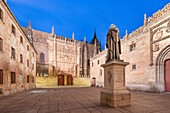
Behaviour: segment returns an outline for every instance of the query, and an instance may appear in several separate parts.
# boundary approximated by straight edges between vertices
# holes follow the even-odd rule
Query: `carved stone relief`
[[[155,41],[161,39],[163,35],[163,29],[162,31],[161,29],[157,31],[153,37],[153,41]]]
[[[160,44],[156,43],[154,44],[153,45],[153,52],[155,52],[159,51],[159,45]]]

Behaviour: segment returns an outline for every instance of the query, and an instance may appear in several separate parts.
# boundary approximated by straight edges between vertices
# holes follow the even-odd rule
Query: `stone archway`
[[[169,45],[163,49],[159,54],[156,60],[156,82],[160,84],[162,87],[162,89],[161,87],[162,91],[165,91],[165,61],[168,59],[170,59],[170,45]]]

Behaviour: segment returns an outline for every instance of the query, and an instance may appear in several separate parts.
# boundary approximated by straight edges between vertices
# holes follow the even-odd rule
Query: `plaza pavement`
[[[117,108],[114,109],[106,106],[101,106],[100,103],[100,92],[104,89],[100,88],[96,88],[90,87],[88,88],[65,88],[37,89],[22,92],[14,94],[7,96],[0,97],[0,113],[170,113],[170,93],[153,93],[141,92],[131,91],[132,95],[132,105],[127,107]]]

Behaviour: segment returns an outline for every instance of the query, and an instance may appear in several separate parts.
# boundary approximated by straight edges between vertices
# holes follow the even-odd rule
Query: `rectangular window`
[[[14,59],[15,59],[15,49],[11,47],[11,58]]]
[[[0,70],[0,84],[3,84],[3,70]]]
[[[0,11],[0,18],[3,22],[3,12],[1,8]]]
[[[23,63],[23,56],[24,55],[20,54],[20,63]]]
[[[16,32],[16,30],[13,24],[11,30],[11,31],[15,36]]]
[[[136,49],[136,44],[134,43],[130,45],[130,51],[132,51]]]
[[[29,75],[27,75],[27,83],[29,83]]]
[[[34,64],[32,64],[32,70],[34,70]]]
[[[34,83],[34,76],[32,76],[32,83]]]
[[[29,46],[27,44],[27,49],[29,52]]]
[[[92,66],[93,68],[93,64],[92,62]]]
[[[29,60],[27,60],[27,67],[29,67]]]
[[[20,36],[20,43],[24,44],[23,43],[23,38],[24,37]]]
[[[16,83],[16,73],[15,72],[11,72],[11,83]]]
[[[88,60],[88,66],[90,66],[90,60]]]
[[[33,53],[33,58],[34,56],[34,51]]]
[[[3,41],[0,37],[0,51],[3,51]]]
[[[20,74],[20,83],[22,86],[23,82],[23,76],[21,72]]]
[[[132,66],[132,70],[136,70],[136,64],[133,64]]]
[[[99,61],[98,59],[97,64],[100,64],[100,60]]]

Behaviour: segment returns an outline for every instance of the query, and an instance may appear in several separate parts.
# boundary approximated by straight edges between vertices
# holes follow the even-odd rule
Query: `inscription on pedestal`
[[[115,71],[115,82],[123,82],[124,80],[123,73],[124,75],[123,71],[124,72],[123,68],[116,68]]]

